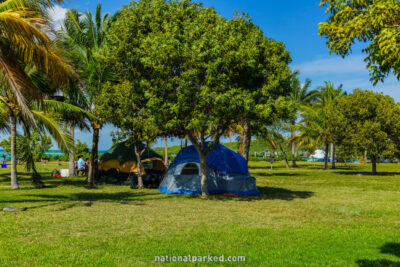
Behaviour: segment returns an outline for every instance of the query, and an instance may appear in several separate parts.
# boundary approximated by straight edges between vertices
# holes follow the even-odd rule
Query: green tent
[[[136,163],[137,163],[137,160],[134,152],[134,148],[133,144],[127,146],[127,142],[123,142],[115,145],[110,148],[106,153],[102,155],[101,160],[102,162],[106,162],[110,160],[118,160],[121,164],[128,161],[132,161]],[[163,160],[163,157],[158,154],[153,150],[151,148],[147,147],[145,151],[143,153],[141,159],[143,160],[151,158],[158,158],[162,160]],[[139,143],[139,149],[140,151],[144,149],[145,145],[143,143]]]
[[[127,142],[123,142],[115,145],[111,148],[102,156],[99,164],[100,176],[100,180],[106,183],[115,183],[122,184],[126,182],[130,179],[132,183],[131,187],[137,185],[137,180],[138,166],[136,157],[134,151],[134,145],[127,145]],[[157,188],[162,179],[162,177],[166,170],[166,166],[162,157],[153,150],[145,147],[144,143],[139,143],[139,149],[141,150],[145,149],[141,157],[141,159],[143,166],[142,171],[143,177],[143,181],[146,187],[152,187]]]

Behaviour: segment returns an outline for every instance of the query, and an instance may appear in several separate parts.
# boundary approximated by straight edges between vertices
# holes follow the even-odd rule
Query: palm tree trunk
[[[17,119],[13,112],[11,114],[11,185],[12,189],[19,189],[17,174],[17,169],[16,150],[16,139],[17,133],[16,129]]]
[[[71,177],[75,176],[75,170],[74,166],[75,156],[75,149],[74,132],[74,124],[71,123],[70,128],[71,139],[72,139],[74,146],[73,145],[70,149],[69,158],[69,176]]]
[[[335,163],[335,144],[333,143],[331,143],[331,163],[332,169],[335,169],[336,168]]]
[[[93,132],[92,147],[90,163],[89,170],[88,179],[88,183],[89,187],[94,187],[95,185],[95,181],[98,177],[98,150],[99,134],[101,126],[101,125],[94,122],[92,125]]]
[[[295,145],[296,144],[292,141],[291,146],[292,158],[292,167],[297,167],[296,160]],[[293,140],[293,139],[295,135],[294,127],[293,129],[292,127],[291,136],[292,140]]]
[[[288,158],[286,153],[283,149],[280,143],[279,142],[279,147],[284,156],[285,160],[286,168],[289,168],[289,163]]]
[[[169,164],[168,153],[168,144],[167,137],[164,137],[165,148],[164,159],[166,166],[170,165]]]
[[[324,163],[324,168],[327,169],[328,169],[328,164],[329,148],[329,144],[328,142],[325,146],[325,150]]]
[[[247,160],[245,161],[249,161],[249,157],[251,141],[251,136],[250,123],[248,119],[246,118],[245,117],[243,124],[243,130],[241,134],[241,141],[240,152],[242,156]]]

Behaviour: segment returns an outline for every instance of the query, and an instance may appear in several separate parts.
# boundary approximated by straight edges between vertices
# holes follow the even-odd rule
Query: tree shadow
[[[396,255],[394,256],[400,257],[400,243],[387,243],[381,247],[381,253],[389,254]]]
[[[149,196],[163,196],[157,193],[145,193],[127,192],[107,193],[93,192],[87,193],[83,193],[76,193],[64,195],[46,194],[28,194],[23,196],[29,197],[42,198],[40,201],[44,202],[49,201],[86,201],[93,202],[97,201],[108,202],[116,202],[121,203],[119,202],[136,201],[145,201],[153,198],[142,198]]]
[[[387,259],[379,259],[375,260],[363,259],[361,260],[357,260],[356,262],[359,266],[364,267],[386,266],[396,267],[400,267],[400,261],[394,261]],[[400,243],[386,243],[380,248],[380,252],[384,254],[390,254],[396,256],[396,257],[400,257]]]
[[[248,202],[263,200],[280,200],[291,201],[295,199],[306,199],[312,197],[314,194],[314,192],[306,191],[294,191],[287,189],[282,188],[266,187],[259,187],[258,188],[261,193],[257,196],[239,196],[217,195],[213,195],[209,198],[224,201],[236,200],[237,201],[250,201]]]
[[[358,266],[363,267],[400,267],[400,262],[396,262],[391,260],[385,259],[381,259],[377,260],[357,260],[356,263]]]
[[[145,202],[151,200],[159,200],[167,198],[163,195],[158,193],[132,192],[102,193],[96,192],[84,193],[62,194],[28,194],[22,195],[24,199],[4,201],[0,201],[0,204],[13,203],[41,203],[40,205],[32,206],[27,206],[28,210],[33,209],[37,209],[52,206],[61,206],[57,211],[61,211],[80,206],[91,207],[94,202],[109,202],[127,205],[145,205]]]
[[[359,172],[355,171],[349,171],[347,172],[336,172],[337,174],[344,175],[350,175],[357,176],[355,175],[364,176],[395,176],[400,175],[400,172],[379,172],[375,175],[372,174],[372,172],[368,172],[362,171]]]
[[[259,173],[255,172],[252,173],[252,175],[257,176],[272,177],[276,176],[279,177],[283,177],[287,176],[289,177],[298,176],[296,177],[303,176],[308,176],[308,174],[302,173],[294,173],[276,172],[276,173],[272,171],[268,173],[264,172]]]

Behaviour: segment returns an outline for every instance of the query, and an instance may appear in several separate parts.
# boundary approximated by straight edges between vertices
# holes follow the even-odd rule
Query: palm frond
[[[64,119],[67,121],[83,121],[86,119],[93,120],[97,120],[97,119],[94,115],[79,107],[69,103],[53,100],[44,100],[43,103],[44,103],[44,107],[45,108],[40,111],[47,111],[57,113]],[[39,106],[34,107],[40,110]]]
[[[1,74],[0,76],[7,86],[12,96],[12,100],[21,112],[23,117],[33,125],[35,125],[35,121],[28,105],[24,92],[30,91],[33,92],[34,88],[33,84],[27,76],[24,70],[19,67],[17,63],[11,61],[2,54],[0,54],[0,70]]]
[[[12,9],[17,9],[25,7],[26,8],[37,10],[43,10],[47,8],[51,8],[56,4],[62,4],[65,2],[62,0],[5,0],[0,3],[0,12],[3,12]]]
[[[69,153],[69,149],[74,146],[73,140],[68,130],[64,124],[60,122],[60,120],[55,116],[49,113],[41,112],[43,111],[31,110],[37,120],[39,125],[42,130],[46,130],[52,137],[57,143],[61,151],[65,153]]]

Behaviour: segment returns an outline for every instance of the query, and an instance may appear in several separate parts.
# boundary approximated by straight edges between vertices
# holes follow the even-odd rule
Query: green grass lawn
[[[126,186],[102,185],[95,189],[87,189],[82,178],[65,179],[51,178],[48,172],[60,166],[56,162],[45,166],[39,165],[39,171],[46,173],[45,182],[50,187],[43,189],[33,189],[27,176],[21,175],[19,191],[12,191],[9,186],[9,173],[5,171],[0,172],[0,208],[11,206],[19,208],[28,207],[28,211],[13,213],[0,211],[0,266],[7,266],[83,266],[111,265],[116,266],[141,266],[158,265],[154,261],[155,255],[205,255],[246,256],[246,263],[230,263],[234,266],[400,266],[400,166],[396,164],[378,164],[381,175],[369,176],[370,166],[356,165],[349,167],[340,165],[337,170],[321,170],[322,164],[303,164],[297,169],[286,169],[279,162],[271,171],[268,163],[250,162],[251,172],[257,179],[261,195],[256,197],[213,196],[207,200],[194,196],[180,196],[160,194],[157,190],[132,190]],[[172,266],[184,264],[171,263]]]

